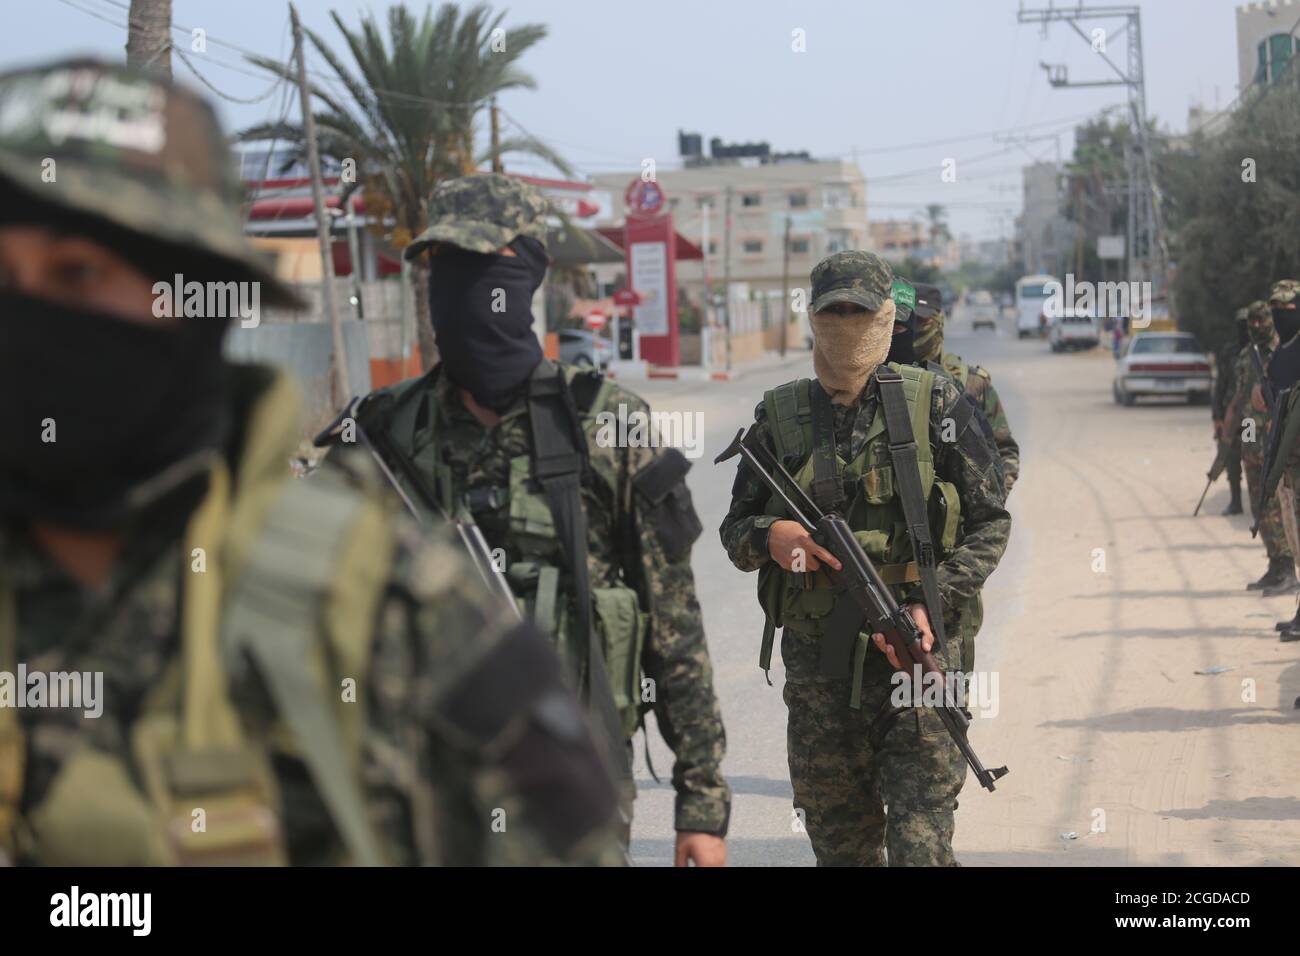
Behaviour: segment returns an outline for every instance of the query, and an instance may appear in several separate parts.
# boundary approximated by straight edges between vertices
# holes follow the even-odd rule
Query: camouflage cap
[[[1292,279],[1286,279],[1276,282],[1272,287],[1269,298],[1269,305],[1293,302],[1300,298],[1300,281]]]
[[[212,109],[201,97],[161,78],[103,62],[83,59],[54,62],[0,74],[0,181],[37,204],[92,217],[147,239],[199,255],[260,283],[263,302],[292,306],[301,304],[296,295],[276,279],[268,262],[245,235],[240,207],[243,196],[228,144]]]
[[[876,312],[891,296],[893,274],[890,265],[880,257],[870,252],[852,250],[834,253],[817,264],[811,274],[812,313],[819,313],[835,303],[846,302],[856,305],[869,312]]]
[[[428,226],[404,251],[405,259],[413,259],[435,242],[444,242],[471,252],[493,253],[520,236],[530,237],[546,245],[548,201],[537,188],[517,178],[499,173],[479,173],[441,182],[434,190],[428,206]]]
[[[943,306],[941,290],[935,285],[923,283],[916,283],[917,302],[916,311],[920,316],[931,315],[942,310]]]
[[[1273,326],[1273,319],[1268,303],[1262,300],[1256,300],[1247,307],[1247,325],[1253,328],[1266,327],[1271,331]]]

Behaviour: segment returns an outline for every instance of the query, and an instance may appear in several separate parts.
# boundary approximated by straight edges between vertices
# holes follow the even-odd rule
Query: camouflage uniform
[[[975,398],[992,430],[1002,468],[1005,490],[1009,494],[1020,473],[1020,451],[1010,429],[1006,414],[989,372],[982,367],[967,365],[959,355],[943,352],[943,335],[945,315],[942,309],[918,308],[915,313],[914,349],[918,360],[938,364],[958,385]]]
[[[25,863],[72,865],[240,862],[455,864],[617,863],[622,859],[616,838],[614,788],[556,658],[543,640],[493,600],[445,529],[426,536],[399,514],[367,461],[342,455],[310,478],[294,481],[286,467],[299,439],[297,388],[284,376],[257,366],[230,366],[225,398],[233,435],[203,473],[135,514],[104,588],[87,588],[44,551],[21,515],[0,523],[0,670],[102,672],[102,716],[86,717],[80,709],[0,707],[0,854]],[[239,190],[211,107],[166,82],[86,60],[0,76],[0,183],[32,204],[19,224],[77,223],[89,213],[161,253],[183,249],[206,274],[261,282],[267,301],[294,302],[242,235]],[[275,582],[281,624],[257,632],[256,644],[281,658],[244,658],[236,621],[261,574]],[[334,539],[317,535],[338,509],[349,546],[328,591],[308,590],[313,542],[330,549]],[[285,527],[272,543],[268,535],[289,502],[321,504]],[[333,800],[342,791],[356,796],[358,816],[348,817]],[[41,158],[57,158],[57,180],[40,182]],[[56,143],[42,133],[51,115],[64,121]],[[356,854],[354,823],[375,853]],[[259,567],[273,542],[286,560]],[[125,127],[134,131],[130,143],[109,141]],[[206,830],[189,825],[203,808]],[[336,741],[325,754],[311,740]]]
[[[824,865],[881,865],[885,848],[891,865],[955,865],[951,844],[956,799],[966,777],[963,759],[930,708],[887,712],[893,670],[874,646],[867,654],[860,710],[850,709],[851,681],[820,675],[818,639],[786,624],[780,644],[786,674],[785,701],[789,710],[787,744],[796,811],[802,811],[817,860]],[[950,379],[936,375],[930,399],[930,443],[935,452],[935,474],[957,486],[964,524],[957,545],[937,569],[944,620],[956,634],[960,609],[973,600],[1003,554],[1011,527],[998,466],[981,432],[967,430],[954,444],[943,441],[944,422],[964,398]],[[742,571],[758,571],[771,561],[767,533],[778,518],[766,513],[768,489],[742,465],[733,484],[731,506],[719,529],[722,542],[733,564]],[[888,265],[871,254],[850,253],[847,267],[814,270],[814,308],[820,312],[824,287],[864,286],[875,303],[889,295],[892,278]],[[874,376],[855,405],[833,405],[836,454],[846,462],[857,456],[880,405]],[[776,449],[764,404],[759,404],[748,441]],[[959,666],[954,649],[959,643],[951,638],[937,662],[946,670]],[[919,585],[902,592],[903,601],[922,602]]]
[[[649,619],[639,664],[651,690],[641,698],[655,714],[660,733],[676,756],[671,778],[676,791],[675,829],[724,836],[730,815],[730,792],[720,770],[726,742],[690,561],[690,545],[665,538],[655,505],[641,493],[637,478],[673,451],[656,447],[624,447],[607,440],[595,426],[584,433],[590,467],[583,477],[582,504],[586,514],[589,577],[592,589],[617,582],[634,588]],[[472,498],[472,515],[491,548],[503,550],[507,570],[525,563],[509,531],[518,511],[512,506],[512,462],[530,456],[533,445],[527,396],[520,396],[489,429],[468,411],[441,364],[409,387],[427,398],[432,431],[419,433],[415,442],[424,457],[412,457],[406,464],[421,471],[429,461],[440,463],[422,474],[425,482],[438,489],[447,476],[458,500],[438,503],[452,513]],[[430,226],[408,250],[408,256],[437,241],[478,253],[493,253],[521,234],[545,239],[545,199],[525,183],[497,174],[482,174],[443,183],[430,202]],[[649,413],[649,406],[635,394],[603,381],[599,374],[558,366],[576,388],[581,384],[598,395],[586,415],[613,421]],[[560,604],[572,609],[575,599],[568,574],[560,579]],[[506,574],[528,607],[528,593]],[[683,483],[678,488],[690,508]]]
[[[1212,396],[1212,418],[1220,426],[1219,441],[1224,459],[1231,500],[1225,514],[1236,514],[1241,512],[1241,486],[1242,468],[1240,430],[1226,426],[1228,407],[1236,391],[1236,362],[1242,351],[1241,341],[1239,336],[1222,345],[1215,353],[1216,376]],[[1242,308],[1236,312],[1236,326],[1239,330],[1245,325],[1248,309]]]
[[[1272,495],[1258,514],[1264,452],[1270,417],[1269,412],[1256,409],[1251,400],[1253,390],[1260,382],[1249,346],[1238,354],[1233,369],[1234,390],[1225,414],[1225,436],[1239,446],[1253,515],[1270,562],[1275,564],[1281,560],[1293,558],[1286,538],[1277,497]],[[1248,307],[1248,325],[1252,342],[1259,346],[1263,360],[1267,363],[1275,348],[1276,338],[1266,302],[1258,301]]]

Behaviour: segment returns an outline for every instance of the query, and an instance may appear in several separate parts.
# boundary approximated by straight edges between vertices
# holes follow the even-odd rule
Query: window
[[[1300,47],[1300,40],[1288,34],[1275,34],[1260,42],[1257,47],[1258,61],[1255,79],[1256,83],[1276,82],[1287,69],[1294,54]]]
[[[710,239],[708,243],[708,251],[707,249],[709,255],[717,255],[717,245],[718,245],[716,240]]]
[[[808,194],[804,192],[789,193],[789,207],[797,209],[800,208],[807,208],[808,204]]]
[[[829,230],[827,236],[827,254],[848,250],[853,248],[853,242],[852,233],[846,230]]]
[[[793,255],[807,255],[810,250],[810,240],[806,237],[801,238],[792,238],[790,242],[790,253]]]
[[[759,207],[761,204],[761,195],[758,193],[743,193],[741,199],[742,203],[742,207],[749,208]]]
[[[1201,350],[1195,338],[1188,336],[1166,336],[1154,337],[1140,336],[1133,339],[1131,351],[1136,354],[1200,354]]]
[[[743,243],[743,251],[747,254],[761,254],[763,250],[763,244],[762,240],[745,240]]]
[[[836,209],[849,208],[854,205],[852,191],[848,185],[826,185],[824,192],[824,203],[827,208]]]

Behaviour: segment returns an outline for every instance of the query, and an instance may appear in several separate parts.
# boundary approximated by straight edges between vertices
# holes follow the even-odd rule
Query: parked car
[[[1119,361],[1113,386],[1114,399],[1118,403],[1131,407],[1139,395],[1183,395],[1192,404],[1206,404],[1210,399],[1212,384],[1210,361],[1192,334],[1173,332],[1138,332],[1129,341]]]
[[[613,357],[613,346],[609,341],[591,331],[580,329],[564,329],[559,332],[560,354],[561,362],[579,366],[603,369]]]
[[[1072,349],[1095,348],[1100,342],[1098,319],[1089,312],[1069,308],[1060,315],[1054,316],[1048,322],[1048,339],[1052,352],[1059,352]]]

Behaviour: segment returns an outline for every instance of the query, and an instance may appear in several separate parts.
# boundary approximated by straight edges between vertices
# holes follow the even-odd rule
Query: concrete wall
[[[322,322],[266,324],[253,328],[232,327],[226,341],[226,353],[232,360],[275,365],[285,369],[297,377],[304,392],[304,421],[309,432],[328,422],[337,412],[331,394],[329,371],[333,348],[330,325]],[[366,325],[358,320],[345,320],[342,324],[350,387],[354,394],[364,394],[371,389],[369,350]]]

